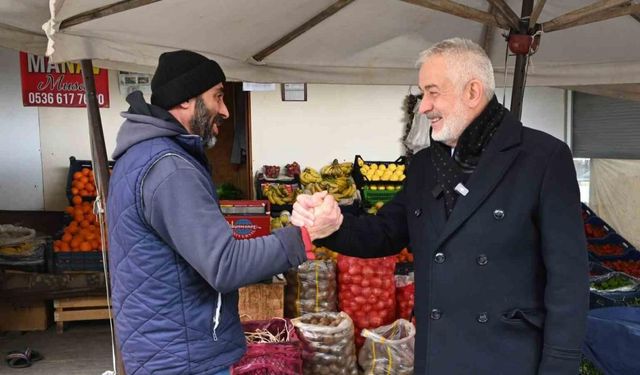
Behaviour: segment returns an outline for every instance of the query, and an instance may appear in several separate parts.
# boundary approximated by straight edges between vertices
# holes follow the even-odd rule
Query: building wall
[[[251,99],[253,170],[257,171],[265,164],[283,165],[295,160],[303,166],[321,167],[336,158],[342,161],[351,161],[357,153],[369,160],[393,160],[403,153],[400,140],[405,130],[403,102],[410,89],[406,86],[344,85],[309,84],[307,102],[281,102],[280,90],[269,92],[252,92]],[[0,210],[62,210],[67,204],[65,189],[70,155],[80,159],[90,159],[90,151],[87,112],[84,108],[22,107],[19,61],[18,52],[0,48],[0,135]],[[523,122],[528,126],[546,131],[564,141],[565,117],[564,90],[534,87],[526,89]],[[118,73],[110,70],[110,108],[100,109],[107,151],[109,157],[115,147],[115,139],[122,120],[119,113],[129,108],[118,89]]]

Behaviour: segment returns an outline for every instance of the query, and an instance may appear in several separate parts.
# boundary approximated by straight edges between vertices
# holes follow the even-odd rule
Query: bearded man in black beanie
[[[527,128],[498,102],[494,94],[495,84],[491,61],[481,47],[470,40],[453,38],[435,44],[421,55],[418,79],[423,96],[419,109],[431,121],[431,145],[414,155],[402,190],[373,217],[345,215],[339,230],[316,244],[338,250],[347,255],[367,258],[393,255],[408,245],[414,256],[416,337],[414,374],[420,375],[575,375],[578,370],[585,333],[589,296],[587,251],[576,175],[570,150],[566,144],[545,133]],[[291,220],[296,225],[304,226],[314,233],[333,228],[340,217],[339,212],[318,211],[311,196],[299,195]]]
[[[118,132],[116,149],[112,155],[116,162],[111,179],[107,211],[109,227],[109,267],[117,335],[126,372],[132,374],[228,374],[231,366],[241,358],[247,348],[237,309],[239,288],[265,279],[303,263],[316,235],[296,227],[284,228],[271,235],[255,239],[236,240],[220,209],[204,147],[212,147],[222,120],[230,116],[223,97],[225,74],[216,62],[194,52],[182,50],[162,54],[151,83],[151,104],[146,103],[141,92],[133,92],[126,98],[131,108],[122,114],[126,120]]]

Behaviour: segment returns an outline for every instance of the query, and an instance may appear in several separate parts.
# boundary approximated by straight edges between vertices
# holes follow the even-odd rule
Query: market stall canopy
[[[373,84],[413,84],[416,80],[415,64],[418,53],[439,40],[455,36],[470,38],[486,47],[495,66],[498,86],[504,81],[506,43],[502,35],[519,17],[522,0],[438,0],[162,0],[86,0],[80,1],[60,0],[6,0],[0,7],[0,43],[13,48],[19,42],[32,49],[42,45],[42,23],[49,38],[48,53],[55,62],[92,58],[97,66],[138,71],[153,71],[159,54],[165,51],[184,48],[198,51],[220,62],[231,79],[247,81]],[[535,8],[544,4],[537,20],[544,28],[539,51],[532,56],[526,85],[553,86],[640,83],[640,6],[636,0],[568,0],[548,2],[537,0]],[[591,20],[612,17],[600,22],[578,25],[580,20]],[[563,18],[558,17],[578,9],[583,11]],[[512,70],[515,58],[511,57],[506,65]],[[505,81],[509,86],[513,80],[510,75]],[[506,5],[516,12],[510,13]]]

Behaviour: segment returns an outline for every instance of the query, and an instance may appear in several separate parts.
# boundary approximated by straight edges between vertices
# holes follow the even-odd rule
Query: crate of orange
[[[102,269],[102,246],[99,223],[96,216],[93,212],[93,207],[92,203],[85,201],[80,202],[65,208],[65,212],[71,219],[68,225],[64,228],[56,241],[54,241],[53,247],[55,255],[54,260],[56,268],[61,271],[68,270],[82,270],[89,271]]]
[[[70,204],[77,204],[86,201],[93,201],[96,197],[96,185],[95,178],[92,167],[92,162],[89,160],[77,160],[75,157],[71,156],[67,179],[66,193]],[[112,169],[115,162],[109,161],[108,165],[110,170]]]

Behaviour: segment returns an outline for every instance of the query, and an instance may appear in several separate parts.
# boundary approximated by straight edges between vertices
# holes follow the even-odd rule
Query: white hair
[[[421,53],[416,65],[419,67],[431,57],[440,55],[447,58],[447,62],[450,69],[450,76],[459,89],[471,79],[477,79],[481,81],[484,87],[486,101],[490,101],[494,94],[495,90],[495,81],[493,69],[491,61],[482,47],[469,39],[457,38],[450,38],[437,43]]]

